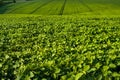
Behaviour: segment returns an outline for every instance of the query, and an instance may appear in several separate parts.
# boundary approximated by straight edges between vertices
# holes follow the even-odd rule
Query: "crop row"
[[[114,0],[116,1],[112,0],[73,0],[75,1],[71,0],[32,0],[34,1],[18,2],[14,4],[15,3],[13,3],[2,6],[1,5],[0,12],[1,13],[9,13],[22,14],[20,13],[25,14],[33,14],[50,15],[67,15],[71,14],[80,15],[89,15],[93,14],[98,15],[119,15],[120,11],[119,0]]]

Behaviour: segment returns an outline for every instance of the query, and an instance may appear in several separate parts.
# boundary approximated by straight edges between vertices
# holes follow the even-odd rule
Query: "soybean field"
[[[107,16],[102,17],[98,16],[87,17],[83,16],[84,17],[74,16],[50,16],[28,15],[1,15],[0,18],[0,73],[0,79],[5,79],[15,80],[13,79],[22,80],[76,80],[119,80],[120,78],[120,17],[116,16],[111,16],[107,17]]]
[[[0,0],[0,80],[120,80],[120,0],[16,0],[13,4],[13,0]]]

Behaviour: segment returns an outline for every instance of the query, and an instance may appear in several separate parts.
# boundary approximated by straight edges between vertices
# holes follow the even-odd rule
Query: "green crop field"
[[[0,51],[1,49],[0,56],[0,76],[1,74],[0,79],[8,79],[15,80],[13,79],[22,80],[36,79],[39,80],[93,80],[119,80],[120,78],[120,18],[119,16],[103,17],[98,17],[94,16],[94,17],[62,16],[49,16],[27,15],[1,15],[0,18],[0,27],[1,31],[0,38],[1,39],[0,44]]]
[[[13,0],[0,0],[0,80],[120,80],[120,0],[16,0],[16,3],[13,3]]]
[[[49,15],[77,15],[89,15],[87,14],[92,15],[119,15],[120,13],[120,0],[32,0],[30,1],[23,1],[22,3],[22,1],[15,4],[16,3],[9,4],[1,7],[0,9],[0,13],[7,13],[22,14],[20,13],[25,14],[32,14]]]

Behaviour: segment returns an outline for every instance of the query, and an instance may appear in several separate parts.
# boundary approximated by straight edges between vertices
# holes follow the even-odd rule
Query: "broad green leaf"
[[[79,80],[83,74],[84,73],[79,73],[75,76],[75,80]]]
[[[98,63],[94,66],[98,69],[99,69],[101,65],[102,64]]]
[[[25,76],[25,80],[30,80],[30,76],[26,75],[28,76]]]
[[[110,68],[115,68],[116,66],[116,65],[112,63],[110,64],[109,65]]]
[[[109,66],[103,66],[103,72],[107,71],[109,68]]]
[[[58,69],[57,67],[55,73],[59,73],[60,71],[59,67]]]
[[[34,77],[34,73],[32,72],[30,72],[30,76],[31,78]]]
[[[5,58],[8,59],[9,57],[9,55],[6,55]]]
[[[83,65],[79,64],[78,67],[81,68],[82,66]]]
[[[115,72],[111,74],[113,75],[111,76],[116,77],[120,77],[120,74],[116,72]]]
[[[83,70],[86,71],[90,69],[90,66],[89,65],[85,65]]]
[[[61,80],[66,80],[67,76],[65,75],[63,76],[61,76]]]

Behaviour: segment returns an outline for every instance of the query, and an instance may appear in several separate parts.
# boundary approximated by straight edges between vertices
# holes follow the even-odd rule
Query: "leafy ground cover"
[[[30,80],[28,79],[35,80],[119,80],[120,78],[120,17],[118,16],[105,16],[101,17],[95,16],[82,16],[49,16],[27,15],[0,15],[0,79],[6,80],[10,79],[11,80],[17,79],[15,80]]]

